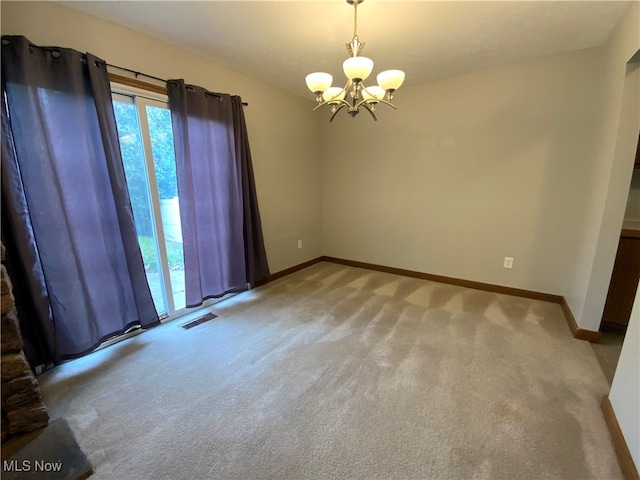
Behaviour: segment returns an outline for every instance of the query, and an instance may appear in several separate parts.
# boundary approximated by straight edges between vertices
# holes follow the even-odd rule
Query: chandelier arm
[[[387,101],[383,99],[377,99],[376,102],[379,102],[387,105],[397,110],[397,107],[388,101]],[[368,103],[366,103],[371,101],[362,99],[358,104],[356,104],[354,108],[359,108],[360,106],[364,106],[368,108]]]
[[[323,106],[327,104],[327,102],[322,102],[320,103],[319,103],[314,107],[312,111],[316,111],[317,110]]]
[[[347,106],[351,107],[351,104],[346,101],[343,99],[335,99],[330,101],[332,102],[324,101],[316,106],[312,111],[314,111],[326,105],[336,104],[334,103],[339,102],[342,104],[341,107]]]
[[[340,110],[342,110],[345,106],[346,105],[341,105],[333,114],[330,119],[330,123],[332,122],[334,118]],[[348,106],[348,103],[347,104]]]
[[[374,121],[377,121],[377,118],[373,111],[369,108],[369,106],[365,104],[366,105],[363,105],[366,109],[371,115]]]

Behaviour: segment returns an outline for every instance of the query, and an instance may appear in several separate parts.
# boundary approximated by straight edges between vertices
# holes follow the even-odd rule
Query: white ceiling
[[[415,84],[530,57],[604,45],[631,2],[601,1],[400,1],[366,0],[358,7],[358,31],[360,39],[367,42],[363,54],[375,60],[374,74],[386,69],[397,68],[406,71],[405,85]],[[234,70],[302,96],[310,96],[304,81],[305,75],[313,71],[325,71],[334,75],[334,85],[343,84],[342,62],[347,56],[344,44],[351,40],[353,32],[353,8],[345,0],[293,1],[62,1],[58,3],[162,39]]]

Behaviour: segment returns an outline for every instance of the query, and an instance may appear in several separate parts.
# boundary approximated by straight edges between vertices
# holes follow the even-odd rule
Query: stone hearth
[[[46,408],[42,401],[38,383],[22,350],[23,344],[18,317],[16,310],[11,281],[4,264],[1,268],[1,355],[0,362],[1,388],[2,444],[10,437],[35,430],[47,425],[49,418]],[[5,248],[2,244],[1,251],[1,258],[3,263],[5,259]]]

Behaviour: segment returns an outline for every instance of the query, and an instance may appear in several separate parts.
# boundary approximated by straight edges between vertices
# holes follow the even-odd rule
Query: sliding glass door
[[[147,278],[159,316],[170,316],[185,307],[184,265],[182,241],[171,118],[165,97],[131,88],[113,85],[113,101],[123,159],[139,242],[145,266]]]

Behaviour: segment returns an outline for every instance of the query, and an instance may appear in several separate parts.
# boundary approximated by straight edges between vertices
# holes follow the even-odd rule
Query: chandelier
[[[378,85],[367,87],[362,82],[368,78],[373,69],[373,60],[360,55],[366,43],[360,41],[357,32],[357,6],[365,0],[345,0],[354,7],[354,33],[351,42],[346,44],[346,49],[350,56],[343,64],[343,70],[347,78],[346,84],[343,88],[331,86],[333,78],[329,73],[315,72],[306,76],[306,85],[316,96],[317,106],[312,110],[314,111],[326,105],[330,105],[332,114],[330,122],[334,119],[338,112],[344,109],[353,117],[357,115],[362,107],[370,113],[373,119],[377,121],[375,110],[377,104],[381,103],[397,109],[391,102],[394,93],[402,84],[406,74],[400,70],[389,70],[381,72],[377,76]]]

